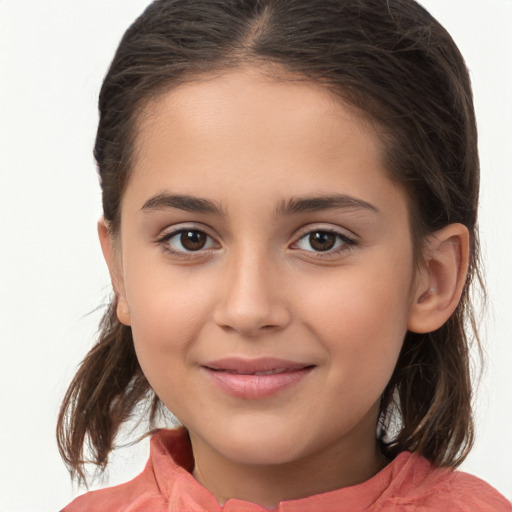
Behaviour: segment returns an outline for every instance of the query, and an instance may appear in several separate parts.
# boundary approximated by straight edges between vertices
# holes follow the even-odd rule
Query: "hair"
[[[464,60],[449,34],[428,12],[413,0],[200,0],[158,0],[151,3],[123,36],[102,86],[99,99],[100,118],[94,152],[100,176],[104,216],[113,237],[119,232],[121,200],[130,175],[139,116],[146,103],[172,88],[211,72],[223,72],[245,65],[264,66],[282,80],[301,78],[323,84],[377,127],[385,149],[385,164],[390,176],[406,190],[410,204],[412,233],[416,246],[427,235],[451,223],[463,223],[470,231],[470,266],[460,303],[448,321],[438,330],[425,334],[407,333],[394,373],[381,398],[379,435],[383,452],[390,458],[405,450],[419,453],[438,466],[458,466],[468,453],[473,443],[472,396],[469,349],[471,338],[479,339],[469,293],[472,282],[480,281],[477,226],[479,171],[476,128],[470,82]],[[59,450],[71,474],[86,483],[85,466],[89,461],[104,471],[120,426],[147,403],[148,427],[152,427],[161,404],[141,370],[135,354],[131,330],[117,320],[115,295],[100,324],[99,338],[81,364],[63,400],[58,421],[57,434]]]

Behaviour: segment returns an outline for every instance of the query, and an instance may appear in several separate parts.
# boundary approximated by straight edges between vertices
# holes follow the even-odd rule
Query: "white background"
[[[0,0],[0,399],[0,511],[57,511],[82,490],[72,488],[56,448],[54,430],[59,403],[78,363],[93,341],[99,314],[96,310],[109,294],[109,283],[96,238],[96,221],[100,214],[100,195],[91,151],[97,122],[96,102],[101,80],[123,32],[149,2],[145,0]],[[512,297],[512,270],[510,265],[512,250],[511,168],[512,74],[512,0],[424,0],[424,5],[447,27],[465,55],[473,80],[479,128],[482,167],[481,230],[491,307],[482,322],[488,360],[477,403],[478,442],[463,469],[484,478],[512,499]],[[121,450],[113,462],[109,484],[120,482],[139,472],[146,457],[146,444],[135,448]]]

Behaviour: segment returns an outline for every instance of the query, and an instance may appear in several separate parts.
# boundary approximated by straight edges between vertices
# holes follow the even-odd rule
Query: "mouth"
[[[227,358],[222,360],[212,361],[201,366],[212,383],[223,392],[235,397],[245,399],[260,399],[275,395],[300,383],[314,369],[316,365],[273,358],[246,359],[238,358]]]

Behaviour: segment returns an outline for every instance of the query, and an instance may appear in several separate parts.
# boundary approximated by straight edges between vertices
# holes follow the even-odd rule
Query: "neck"
[[[337,443],[327,446],[322,450],[304,458],[283,464],[258,465],[239,463],[224,457],[191,433],[191,439],[195,460],[194,478],[212,493],[220,504],[224,504],[230,497],[258,504],[267,508],[274,508],[282,501],[302,498],[362,483],[372,477],[386,465],[385,459],[381,453],[373,431],[371,440],[366,439],[366,443],[353,443],[354,439],[349,443]]]

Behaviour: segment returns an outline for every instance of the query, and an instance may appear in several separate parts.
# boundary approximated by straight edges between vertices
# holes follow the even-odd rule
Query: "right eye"
[[[213,239],[203,231],[195,229],[181,229],[164,235],[164,236],[157,241],[163,246],[165,251],[174,254],[184,254],[196,252],[213,248],[217,246]]]

